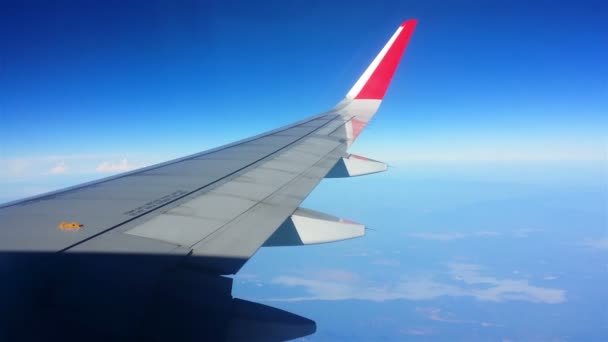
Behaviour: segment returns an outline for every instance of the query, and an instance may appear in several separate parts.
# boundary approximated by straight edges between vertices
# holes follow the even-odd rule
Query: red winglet
[[[400,27],[401,30],[398,35],[365,84],[360,91],[355,97],[355,99],[383,99],[395,71],[403,54],[417,23],[417,19],[411,19],[404,22]]]

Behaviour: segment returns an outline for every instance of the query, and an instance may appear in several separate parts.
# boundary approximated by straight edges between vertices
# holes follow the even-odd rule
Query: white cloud
[[[130,165],[127,159],[124,158],[117,162],[108,162],[108,161],[100,163],[96,168],[96,171],[102,173],[110,173],[123,172],[135,169],[137,167]]]
[[[542,229],[529,229],[518,229],[510,231],[499,232],[495,231],[480,231],[464,233],[462,232],[415,232],[407,234],[407,236],[426,240],[441,241],[450,241],[468,238],[489,238],[505,236],[515,238],[527,238],[533,233],[542,232]]]
[[[29,160],[21,158],[17,158],[13,159],[0,159],[0,178],[17,178],[22,177],[26,174],[27,170],[31,164]]]
[[[48,174],[54,175],[61,174],[65,173],[67,170],[68,169],[65,163],[63,162],[59,162],[47,172],[49,173]]]
[[[499,325],[491,322],[484,321],[470,320],[460,319],[456,318],[454,314],[449,312],[444,312],[441,308],[431,307],[416,307],[416,312],[428,319],[434,321],[449,323],[460,324],[471,324],[478,325],[484,327],[495,327]]]
[[[500,236],[501,234],[501,233],[493,231],[480,231],[475,233],[476,236],[487,237],[493,237]]]
[[[575,146],[571,144],[559,146],[552,144],[541,144],[541,147],[507,145],[478,146],[468,145],[463,145],[455,147],[423,145],[419,146],[411,145],[406,147],[400,146],[396,149],[394,145],[388,145],[377,143],[367,144],[361,152],[356,152],[365,155],[374,154],[375,158],[394,164],[400,164],[404,162],[453,162],[457,161],[478,162],[485,162],[494,161],[503,162],[526,161],[606,161],[608,156],[605,147],[600,144],[592,144],[585,146]],[[551,146],[550,150],[543,146]],[[385,141],[394,141],[389,139]]]
[[[350,285],[352,284],[342,283],[337,281],[325,280],[308,279],[300,277],[290,276],[280,276],[273,279],[272,283],[292,287],[304,287],[311,296],[295,297],[284,299],[274,299],[280,301],[294,301],[317,300],[336,300],[359,299],[364,299],[375,300],[368,298],[362,298],[356,293],[357,287]]]
[[[602,250],[608,250],[608,237],[601,237],[603,238],[593,239],[585,239],[582,243],[582,245],[595,249]]]
[[[448,241],[455,240],[465,238],[465,234],[453,232],[448,232],[444,233],[440,232],[422,232],[418,233],[412,233],[407,235],[411,237],[420,238],[426,240],[444,241]]]
[[[416,312],[422,315],[431,320],[435,321],[455,323],[469,323],[470,321],[459,320],[452,317],[454,315],[450,313],[444,314],[440,308],[436,308],[430,307],[432,308],[417,307]]]
[[[323,270],[318,272],[317,275],[322,278],[325,279],[340,282],[355,282],[360,280],[359,275],[353,272],[337,269],[332,269],[328,270]]]
[[[435,330],[428,328],[412,328],[410,329],[403,329],[402,333],[409,336],[423,336],[432,335],[436,333]]]
[[[379,258],[381,259],[377,259],[370,261],[371,266],[372,265],[384,266],[391,267],[398,267],[402,264],[401,263],[398,259],[384,258]]]
[[[71,174],[82,174],[91,173],[102,158],[109,158],[105,155],[81,154],[68,154],[66,155],[55,155],[27,156],[11,158],[0,158],[0,179],[14,180],[17,179],[34,179],[38,177],[64,173],[68,169],[66,165],[69,162],[69,170]]]
[[[530,228],[523,228],[519,229],[512,231],[513,236],[517,238],[525,238],[529,237],[532,233],[538,233],[543,231],[542,229]]]
[[[448,266],[452,282],[439,282],[428,276],[404,276],[396,282],[379,284],[366,282],[359,277],[352,276],[352,280],[337,280],[317,274],[307,278],[300,276],[281,276],[273,279],[273,283],[290,287],[304,287],[308,295],[299,297],[281,298],[271,299],[279,301],[336,300],[356,299],[382,302],[390,300],[428,300],[446,296],[453,297],[471,297],[481,301],[503,302],[508,301],[523,301],[537,303],[554,304],[566,301],[565,291],[560,289],[540,287],[529,284],[528,280],[510,279],[500,279],[480,274],[481,267],[477,265],[455,263]]]
[[[475,299],[501,302],[511,300],[517,300],[533,302],[540,302],[552,304],[565,301],[565,290],[537,287],[529,284],[527,280],[498,279],[493,277],[481,276],[479,272],[481,270],[480,266],[472,264],[450,264],[450,272],[453,278],[472,285],[491,285],[481,289],[473,289],[471,292]]]

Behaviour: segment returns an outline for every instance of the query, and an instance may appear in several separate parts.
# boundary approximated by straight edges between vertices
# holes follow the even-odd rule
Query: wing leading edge
[[[307,221],[291,216],[299,210],[299,205],[323,178],[361,175],[386,170],[384,163],[349,154],[347,150],[377,111],[416,25],[416,20],[407,20],[399,27],[342,101],[329,111],[276,130],[208,151],[86,184],[8,204],[0,207],[0,252],[67,253],[161,254],[187,256],[189,261],[217,274],[234,274],[272,236],[274,246],[282,243],[274,232],[291,219],[301,222]],[[318,227],[324,221],[317,217],[315,221],[315,238],[308,241],[329,242],[339,238],[322,236]],[[83,226],[76,229],[57,229],[60,222],[77,222]],[[346,238],[362,235],[358,233],[329,234]],[[308,228],[300,222],[296,227],[301,232]],[[336,227],[336,218],[331,217],[329,226]]]

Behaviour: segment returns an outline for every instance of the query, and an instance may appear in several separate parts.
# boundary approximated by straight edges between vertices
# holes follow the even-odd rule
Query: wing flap
[[[231,180],[218,186],[204,195],[186,202],[125,232],[127,234],[158,240],[193,249],[192,259],[203,259],[204,267],[223,274],[234,274],[255,252],[266,240],[297,208],[302,201],[320,181],[330,168],[344,153],[344,145],[328,138],[309,137],[296,146],[279,154],[267,161]],[[309,143],[314,147],[315,154],[307,154]],[[210,259],[222,261],[219,263]],[[232,261],[226,265],[226,260]]]
[[[331,167],[344,154],[344,145],[338,145],[314,165],[272,194],[257,204],[245,213],[219,229],[194,246],[191,261],[220,274],[235,274],[243,265],[263,244],[290,215],[296,210],[299,205],[321,180]]]
[[[325,243],[360,237],[365,234],[365,226],[357,223],[308,209],[298,208],[273,234],[264,244],[264,246],[296,246]]]

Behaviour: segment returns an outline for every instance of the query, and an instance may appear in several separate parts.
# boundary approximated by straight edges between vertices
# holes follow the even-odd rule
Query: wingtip
[[[382,100],[390,82],[408,43],[417,23],[417,19],[408,19],[400,26],[362,75],[348,93],[346,97],[350,99],[363,99]]]
[[[400,27],[411,26],[415,26],[417,24],[418,20],[419,19],[407,19],[402,23]]]

